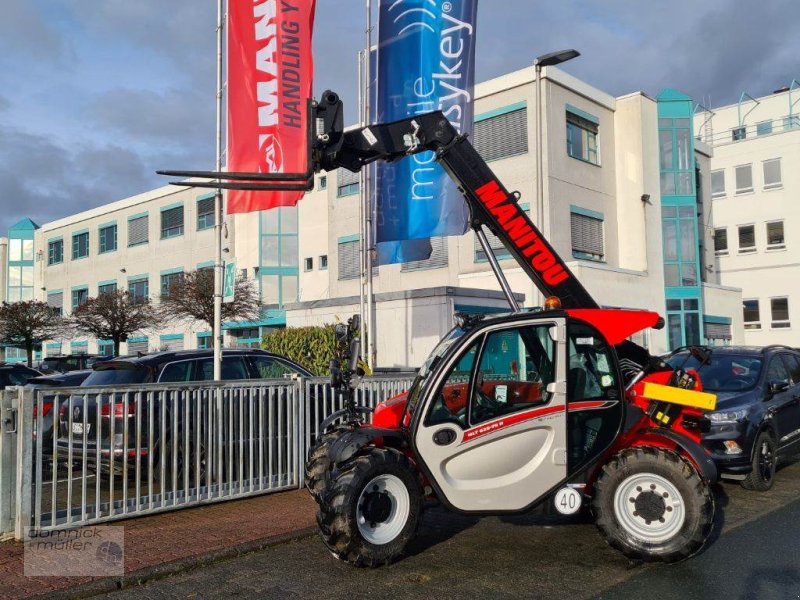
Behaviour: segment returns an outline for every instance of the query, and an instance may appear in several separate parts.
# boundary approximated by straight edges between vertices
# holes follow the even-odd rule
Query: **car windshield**
[[[150,370],[142,366],[129,367],[105,368],[93,371],[88,378],[83,381],[81,387],[145,383],[149,381]]]
[[[456,327],[447,334],[438,344],[423,364],[418,373],[419,379],[424,379],[435,365],[445,354],[452,345],[465,334],[465,330],[461,328]]]
[[[742,391],[752,389],[758,381],[763,362],[761,358],[753,356],[728,354],[712,353],[708,364],[701,364],[699,360],[693,356],[686,361],[687,353],[681,352],[667,359],[668,364],[673,367],[689,368],[697,370],[700,375],[703,389],[713,392],[723,392]]]

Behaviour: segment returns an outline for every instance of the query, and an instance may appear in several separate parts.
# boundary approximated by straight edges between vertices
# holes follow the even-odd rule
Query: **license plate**
[[[84,427],[83,423],[72,423],[72,433],[75,435],[84,435]],[[91,424],[86,424],[86,433],[88,434],[91,428]]]

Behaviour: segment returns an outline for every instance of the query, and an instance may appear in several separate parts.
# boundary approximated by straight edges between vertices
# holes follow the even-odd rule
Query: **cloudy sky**
[[[215,0],[3,0],[3,17],[0,21],[0,234],[25,215],[41,223],[151,189],[165,182],[153,172],[159,168],[209,169],[214,165]],[[754,96],[766,94],[800,76],[800,51],[795,0],[570,0],[480,0],[476,75],[479,81],[530,65],[536,55],[570,46],[584,54],[564,69],[614,96],[641,89],[652,94],[669,85],[698,98],[711,96],[712,106],[735,102],[743,90]],[[363,43],[364,0],[318,0],[315,42],[317,92],[331,87],[341,93],[350,107],[347,120],[355,119],[356,53]]]

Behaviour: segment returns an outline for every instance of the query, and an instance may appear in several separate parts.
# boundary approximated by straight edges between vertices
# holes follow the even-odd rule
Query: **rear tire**
[[[746,489],[762,492],[770,490],[773,486],[777,463],[776,445],[773,437],[767,430],[759,432],[754,445],[752,464],[752,470],[741,483],[742,487]]]
[[[700,550],[710,534],[713,526],[714,500],[709,486],[699,475],[694,467],[675,453],[653,448],[645,447],[624,450],[613,458],[604,466],[595,486],[593,509],[597,525],[609,544],[631,559],[647,561],[674,562],[687,558]]]
[[[317,520],[323,541],[335,557],[356,566],[375,567],[390,563],[402,553],[409,542],[416,535],[422,512],[422,493],[415,469],[405,456],[393,449],[372,448],[332,472],[327,489],[321,494]]]

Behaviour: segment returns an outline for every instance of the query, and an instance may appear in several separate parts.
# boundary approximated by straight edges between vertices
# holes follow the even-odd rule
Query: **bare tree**
[[[26,349],[28,366],[32,366],[34,349],[47,340],[54,339],[66,333],[68,326],[65,320],[50,307],[46,302],[33,300],[11,303],[3,302],[0,308],[0,343]]]
[[[121,342],[127,341],[128,336],[142,330],[158,327],[162,322],[160,311],[146,298],[134,296],[127,291],[119,291],[102,293],[95,298],[91,298],[72,312],[71,323],[75,329],[100,339],[111,340],[114,346],[114,355],[118,357]]]
[[[209,329],[213,329],[214,319],[214,273],[212,269],[201,269],[184,274],[170,285],[167,291],[161,298],[161,310],[166,319],[180,320],[185,319],[207,324]],[[237,278],[233,301],[224,303],[222,307],[222,321],[254,320],[258,318],[260,306],[259,295],[252,281],[242,278]]]

